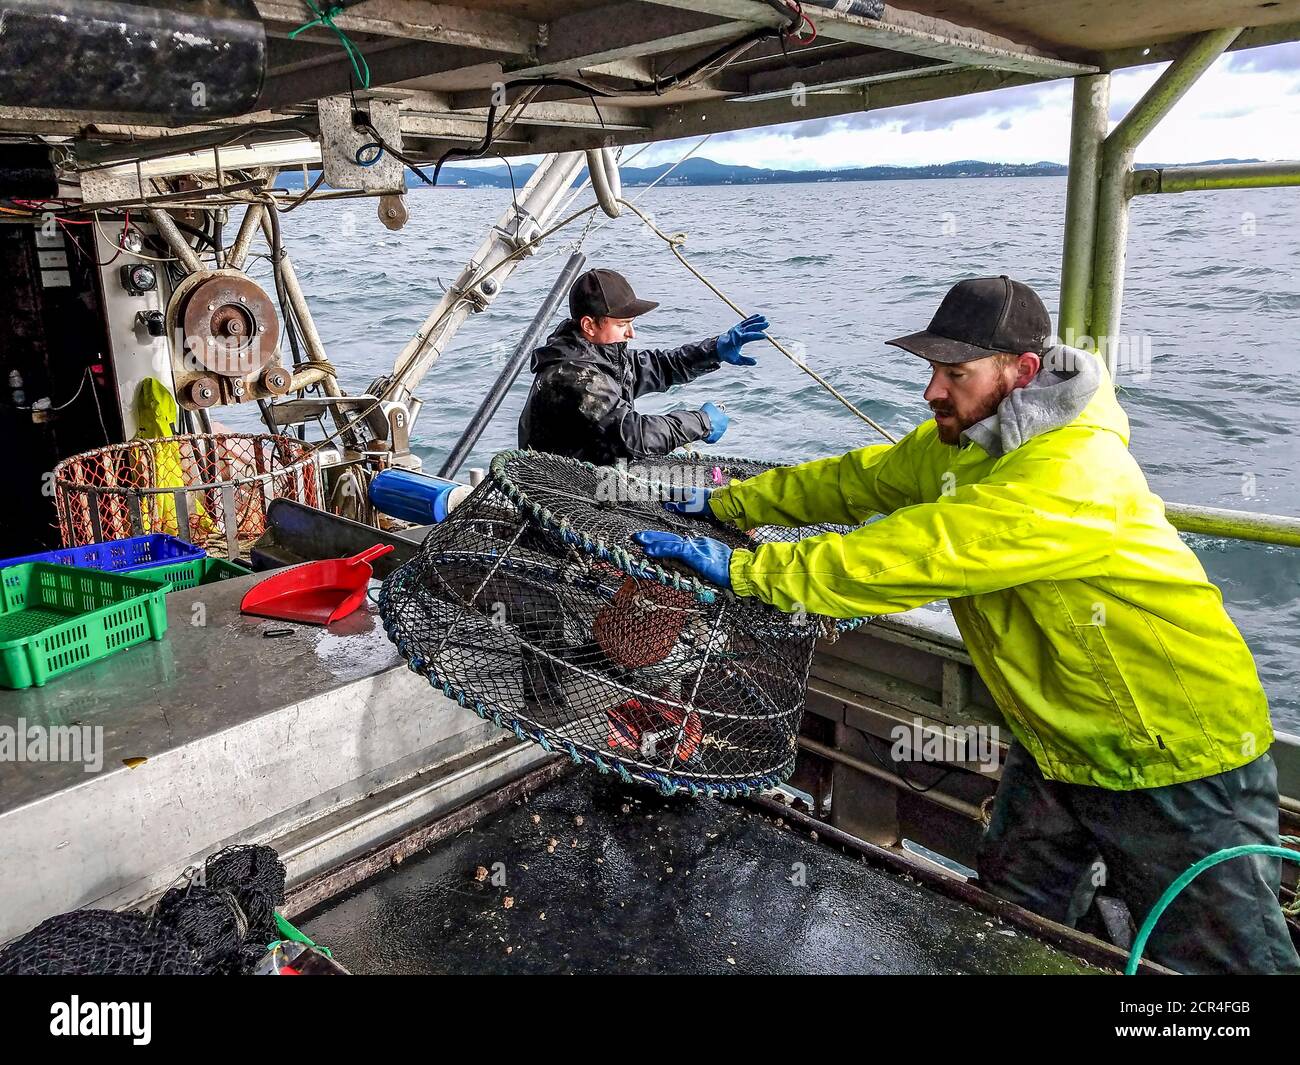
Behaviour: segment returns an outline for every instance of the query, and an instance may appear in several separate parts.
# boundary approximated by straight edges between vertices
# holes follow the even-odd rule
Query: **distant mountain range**
[[[1045,161],[1027,164],[1002,163],[968,160],[920,166],[895,166],[883,165],[834,169],[796,170],[760,168],[720,163],[706,158],[692,157],[673,169],[671,163],[648,167],[625,166],[621,168],[622,184],[628,187],[642,187],[658,181],[661,186],[704,186],[966,178],[1027,177],[1064,176],[1068,171],[1067,165]],[[439,185],[454,188],[511,188],[511,175],[506,165],[489,167],[446,166],[440,176]],[[537,167],[531,163],[512,164],[514,185],[521,188]],[[302,187],[302,172],[285,172],[276,183],[286,187]],[[1191,165],[1250,162],[1259,160],[1219,159]],[[416,191],[425,187],[408,173],[408,187]],[[1159,167],[1176,164],[1143,163],[1137,167]],[[585,179],[585,167],[575,183]]]
[[[1064,165],[1047,162],[1028,164],[1007,164],[968,160],[935,165],[913,167],[885,165],[836,169],[795,170],[766,168],[720,163],[707,158],[691,157],[674,169],[670,163],[649,167],[625,166],[620,168],[623,185],[629,187],[645,186],[658,181],[663,186],[708,186],[754,184],[774,184],[973,177],[1061,176],[1068,171]],[[442,180],[448,183],[463,183],[470,187],[510,187],[510,178],[504,166],[483,168],[445,167]],[[532,164],[514,165],[515,184],[522,184],[533,169]],[[578,180],[585,179],[585,167]]]

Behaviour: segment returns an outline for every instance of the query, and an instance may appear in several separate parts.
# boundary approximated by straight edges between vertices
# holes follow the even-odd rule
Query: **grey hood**
[[[1034,437],[1069,424],[1085,409],[1101,385],[1103,371],[1098,360],[1087,353],[1058,344],[1045,353],[1039,372],[1025,387],[1014,390],[1003,399],[995,413],[971,426],[962,433],[962,439],[977,442],[992,458],[999,458],[1019,447]]]

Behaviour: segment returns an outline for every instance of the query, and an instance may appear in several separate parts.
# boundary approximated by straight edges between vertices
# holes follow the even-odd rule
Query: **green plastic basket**
[[[174,591],[212,584],[223,580],[250,574],[252,570],[224,559],[205,557],[187,561],[150,567],[135,571],[136,575],[170,583]]]
[[[150,639],[161,640],[167,628],[165,597],[171,586],[141,573],[117,574],[45,563],[29,563],[0,569],[0,687],[15,689],[44,685],[48,680]]]

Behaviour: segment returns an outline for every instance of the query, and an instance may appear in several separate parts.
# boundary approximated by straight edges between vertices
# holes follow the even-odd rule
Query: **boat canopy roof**
[[[0,133],[70,136],[102,159],[130,157],[120,148],[168,136],[196,148],[217,137],[222,146],[319,132],[317,99],[353,91],[358,99],[399,100],[403,146],[420,161],[482,143],[490,116],[494,121],[493,153],[512,156],[643,142],[837,116],[1175,58],[1195,33],[1241,26],[1232,49],[1300,40],[1300,0],[1159,0],[910,0],[907,9],[873,0],[803,0],[802,6],[780,0],[466,0],[443,4],[411,0],[366,0],[314,6],[331,11],[332,25],[315,24],[303,0],[249,0],[266,26],[266,71],[259,98],[247,113],[202,124],[172,124],[156,116],[0,107]],[[366,58],[370,86],[361,89],[345,38]],[[568,79],[563,84],[510,84],[540,77]]]

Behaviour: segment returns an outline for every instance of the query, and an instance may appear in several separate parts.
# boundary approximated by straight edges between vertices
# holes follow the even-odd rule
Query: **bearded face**
[[[957,445],[963,431],[994,413],[1003,399],[1015,388],[1024,386],[1036,374],[1040,364],[1039,356],[1028,354],[1017,356],[997,354],[959,364],[931,362],[932,377],[923,397],[934,413],[940,440],[946,444]]]

